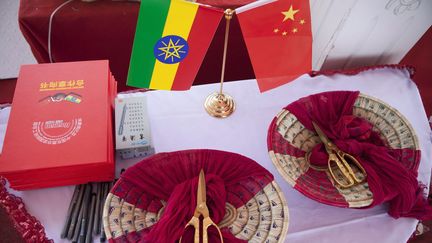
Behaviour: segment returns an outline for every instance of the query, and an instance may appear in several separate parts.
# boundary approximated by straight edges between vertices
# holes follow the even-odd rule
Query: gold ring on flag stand
[[[233,113],[235,109],[235,104],[233,98],[229,95],[223,93],[222,88],[223,90],[223,85],[225,69],[227,48],[228,43],[229,27],[230,21],[235,11],[227,8],[224,13],[225,13],[226,24],[224,45],[223,54],[223,58],[221,74],[221,83],[219,92],[215,92],[211,94],[206,98],[204,106],[208,114],[214,117],[219,118],[223,118],[227,117]]]

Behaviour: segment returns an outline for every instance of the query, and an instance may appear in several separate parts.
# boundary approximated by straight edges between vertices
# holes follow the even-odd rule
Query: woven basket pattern
[[[305,157],[296,157],[285,154],[275,153],[272,148],[282,146],[273,140],[269,145],[269,154],[272,161],[280,173],[288,183],[307,196],[313,199],[326,204],[342,207],[351,207],[355,208],[369,206],[373,200],[373,195],[369,188],[367,182],[345,189],[341,188],[334,183],[326,170],[320,170],[312,169],[308,161]],[[385,103],[375,98],[362,94],[361,93],[354,103],[353,112],[355,116],[368,120],[374,126],[373,129],[379,133],[388,147],[395,149],[408,148],[417,150],[419,148],[417,138],[413,129],[405,117],[399,112]],[[284,109],[277,115],[269,129],[269,137],[274,133],[279,133],[290,145],[307,153],[321,141],[316,133],[305,128],[295,115]],[[415,169],[420,159],[417,154],[412,163],[405,162],[404,165],[410,169]]]
[[[273,181],[257,193],[241,207],[236,209],[227,203],[227,213],[221,223],[230,230],[233,235],[240,239],[246,240],[250,242],[283,242],[287,233],[289,220],[287,203],[277,184]],[[137,232],[146,228],[150,227],[158,221],[163,212],[163,207],[158,214],[141,209],[119,197],[109,192],[105,203],[103,215],[104,229],[108,239],[116,238],[127,235],[132,232]],[[241,193],[248,192],[247,185],[244,187],[245,191],[238,194],[240,200]]]
[[[242,207],[236,209],[236,220],[229,225],[228,228],[234,236],[240,239],[246,240],[250,242],[283,242],[288,228],[288,208],[285,200],[277,184],[273,181],[261,190]],[[229,215],[224,216],[229,218]]]
[[[236,208],[227,202],[226,207],[226,213],[223,220],[219,224],[220,228],[227,228],[235,237],[252,242],[284,242],[288,229],[289,217],[287,203],[278,185],[274,181],[264,186],[263,182],[251,177],[248,180],[244,180],[231,190],[226,192],[237,202],[242,202],[243,206]],[[145,192],[140,192],[140,197],[132,196],[128,196],[133,194],[137,195],[137,188],[129,188],[127,192],[123,192],[125,196],[120,197],[111,192],[107,196],[104,207],[103,216],[104,230],[108,239],[120,239],[125,240],[132,232],[139,232],[148,228],[158,222],[165,208],[166,202],[160,201],[163,206],[157,213],[156,212],[137,207],[140,200],[145,200],[146,197]],[[116,183],[123,183],[121,179]],[[138,233],[134,238],[140,237]],[[132,198],[136,201],[128,201]],[[244,198],[250,198],[248,201]]]

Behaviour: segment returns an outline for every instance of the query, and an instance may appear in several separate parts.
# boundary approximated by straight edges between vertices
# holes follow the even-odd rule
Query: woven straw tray
[[[268,144],[269,154],[273,163],[284,179],[296,189],[308,197],[322,203],[335,206],[357,208],[369,206],[373,201],[373,195],[369,188],[368,183],[364,182],[349,188],[344,189],[334,184],[327,171],[312,169],[306,157],[295,157],[287,154],[275,153],[273,148],[279,146],[273,137],[274,133],[279,133],[293,146],[306,152],[310,152],[314,146],[321,142],[317,134],[313,131],[306,129],[294,115],[288,111],[283,109],[275,118],[270,126],[268,136]],[[407,148],[418,150],[419,146],[414,130],[408,121],[402,114],[392,107],[376,98],[362,94],[360,94],[354,104],[353,113],[356,116],[367,120],[374,125],[373,130],[380,133],[382,139],[388,147],[395,149],[402,149]],[[409,169],[413,170],[417,170],[420,158],[419,153],[415,153],[415,158],[408,158],[401,162]]]

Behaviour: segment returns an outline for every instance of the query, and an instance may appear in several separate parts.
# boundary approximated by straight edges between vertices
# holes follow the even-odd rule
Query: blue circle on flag
[[[188,54],[189,48],[187,41],[183,38],[179,36],[175,35],[169,35],[161,38],[157,41],[154,47],[154,55],[156,59],[163,63],[170,64],[174,64],[179,62],[183,60]]]

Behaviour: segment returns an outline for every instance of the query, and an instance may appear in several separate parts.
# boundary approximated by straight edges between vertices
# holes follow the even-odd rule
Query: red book
[[[113,180],[114,170],[113,141],[111,119],[112,104],[116,91],[116,84],[109,70],[108,61],[87,61],[81,62],[29,65],[22,66],[19,74],[4,143],[3,152],[0,158],[0,175],[4,175],[10,182],[12,187],[23,189],[83,183],[91,181]]]
[[[301,75],[311,70],[312,48],[311,20],[310,15],[309,0],[271,0],[255,2],[250,4],[236,9],[237,14],[246,45],[258,84],[261,92],[274,88],[289,82],[295,79]]]

